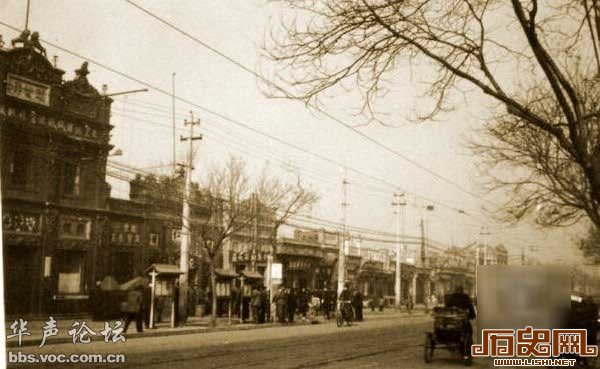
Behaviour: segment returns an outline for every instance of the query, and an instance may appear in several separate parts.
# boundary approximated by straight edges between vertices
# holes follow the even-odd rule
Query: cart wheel
[[[424,361],[427,363],[431,363],[433,358],[434,346],[433,338],[432,333],[428,332],[427,331],[425,339],[424,354]]]
[[[465,337],[464,341],[463,356],[463,364],[466,366],[471,366],[472,364],[473,358],[471,354],[472,338],[471,334],[470,336],[468,333]]]

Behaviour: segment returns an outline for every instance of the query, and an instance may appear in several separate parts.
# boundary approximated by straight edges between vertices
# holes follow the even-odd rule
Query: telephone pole
[[[402,229],[404,224],[404,206],[406,205],[406,201],[404,199],[405,193],[393,193],[394,200],[391,205],[396,207],[395,213],[396,215],[396,247],[395,286],[395,304],[397,309],[400,309],[401,301],[401,236],[401,232],[404,233],[404,229],[401,230],[401,216],[402,218]]]
[[[202,139],[202,135],[194,136],[194,126],[200,125],[200,120],[194,120],[192,112],[190,121],[185,120],[185,125],[190,127],[189,137],[180,137],[180,141],[189,141],[188,155],[186,165],[184,197],[183,200],[183,207],[181,237],[180,262],[180,270],[182,273],[179,279],[179,313],[180,321],[186,321],[189,268],[189,251],[191,243],[190,208],[191,177],[191,173],[193,169],[193,141]]]
[[[338,303],[339,301],[339,297],[344,288],[345,280],[345,255],[346,243],[347,224],[346,226],[347,218],[347,186],[349,183],[346,178],[346,171],[344,171],[344,177],[342,181],[342,185],[343,199],[341,205],[342,207],[343,225],[341,241],[339,250],[338,263],[338,278],[337,289]]]
[[[176,125],[175,94],[175,77],[176,75],[173,71],[172,76],[172,95],[171,93],[172,101],[172,151],[173,173],[175,174],[177,168],[176,153]]]

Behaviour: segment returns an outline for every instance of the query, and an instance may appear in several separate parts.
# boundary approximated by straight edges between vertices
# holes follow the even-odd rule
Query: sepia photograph
[[[430,368],[600,368],[597,346],[600,302],[600,0],[0,0],[0,327],[0,368],[265,368],[269,369]]]

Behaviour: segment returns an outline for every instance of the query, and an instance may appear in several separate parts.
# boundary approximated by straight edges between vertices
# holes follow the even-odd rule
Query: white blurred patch
[[[477,325],[479,333],[476,337],[480,337],[481,329],[521,329],[527,326],[538,328],[552,329],[564,326],[564,320],[570,308],[570,281],[569,274],[564,270],[556,267],[491,265],[492,266],[481,266],[478,271],[477,296],[477,308],[478,312]]]

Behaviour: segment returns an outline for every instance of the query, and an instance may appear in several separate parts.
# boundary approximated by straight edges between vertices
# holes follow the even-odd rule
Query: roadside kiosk
[[[182,273],[178,265],[164,264],[153,264],[148,269],[147,267],[146,272],[151,278],[150,316],[150,328],[154,328],[155,299],[159,296],[166,297],[170,297],[171,303],[171,327],[175,328],[175,285],[176,281]]]
[[[232,284],[238,276],[235,270],[218,268],[215,269],[216,279],[216,284],[217,314],[220,316],[227,314],[229,321],[231,320],[232,312],[232,306],[236,306],[232,300],[231,302],[232,294],[231,295],[232,288]],[[212,300],[210,302],[212,305]]]
[[[264,279],[263,275],[256,271],[245,270],[241,272],[240,280],[242,295],[241,315],[243,318],[243,320],[252,320],[257,318],[252,316],[252,311],[250,307],[250,303],[252,294],[252,290],[260,286],[264,286]]]

